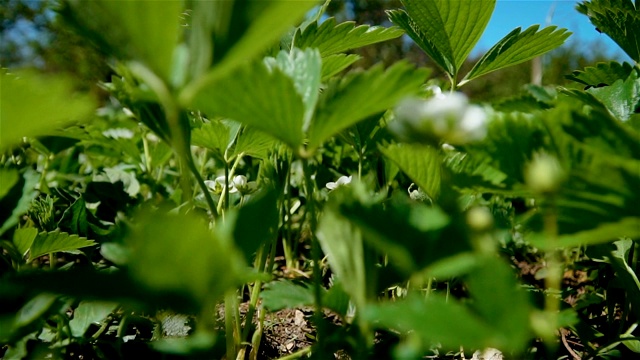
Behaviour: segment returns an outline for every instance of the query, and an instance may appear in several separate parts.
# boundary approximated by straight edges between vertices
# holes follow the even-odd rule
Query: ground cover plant
[[[125,2],[65,0],[56,5],[60,21],[98,49],[112,68],[111,80],[99,84],[108,95],[99,100],[67,76],[16,68],[2,69],[0,160],[0,327],[1,355],[7,359],[73,358],[352,359],[488,358],[541,359],[635,358],[640,356],[640,291],[638,253],[640,233],[640,1],[590,0],[576,7],[602,32],[610,36],[635,63],[610,61],[566,74],[576,87],[524,86],[522,94],[490,103],[477,103],[460,92],[489,73],[533,59],[561,46],[571,34],[567,29],[534,26],[509,32],[466,73],[460,71],[492,15],[496,1],[402,0],[402,8],[387,10],[392,27],[339,22],[323,14],[330,2],[296,1],[129,1]],[[353,50],[407,34],[448,77],[432,78],[432,71],[404,61],[360,70]]]

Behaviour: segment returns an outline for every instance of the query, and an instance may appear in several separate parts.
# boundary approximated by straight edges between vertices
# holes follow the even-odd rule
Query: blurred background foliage
[[[0,65],[7,68],[24,67],[36,67],[45,72],[64,72],[74,74],[86,88],[103,96],[96,82],[107,80],[112,72],[104,55],[88,41],[69,30],[56,14],[57,1],[53,0],[30,1],[26,0],[6,0],[0,8]],[[577,84],[564,78],[573,71],[609,59],[604,46],[597,43],[579,43],[574,41],[544,56],[543,85],[559,85],[576,88]],[[531,60],[488,75],[461,88],[474,101],[495,101],[513,96],[521,91],[522,85],[531,82],[532,65]],[[379,61],[388,66],[402,59],[433,69],[433,77],[445,82],[445,74],[407,36],[351,51],[363,57],[355,66],[368,68]],[[384,10],[403,7],[399,0],[340,0],[330,2],[326,15],[335,17],[338,22],[354,21],[358,24],[392,26]],[[462,73],[467,72],[482,54],[471,55],[462,68]]]

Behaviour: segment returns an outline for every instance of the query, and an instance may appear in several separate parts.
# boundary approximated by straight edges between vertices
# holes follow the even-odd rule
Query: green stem
[[[57,257],[55,252],[50,252],[49,255],[50,269],[54,269],[57,264]]]
[[[303,158],[303,169],[305,180],[307,203],[307,210],[309,213],[309,218],[312,249],[311,247],[313,266],[313,281],[314,289],[315,311],[314,315],[317,331],[318,348],[320,352],[323,351],[324,332],[322,307],[322,280],[320,266],[320,248],[319,243],[315,235],[317,226],[316,207],[314,196],[314,184],[311,173],[308,158]],[[323,358],[322,353],[319,353],[319,358]]]
[[[210,211],[214,219],[218,217],[219,212],[216,208],[215,204],[207,187],[201,175],[196,166],[192,156],[190,153],[187,160],[188,166],[196,180],[197,183],[203,193]]]
[[[224,209],[228,208],[229,204],[229,193],[228,191],[230,178],[235,175],[235,171],[240,161],[244,155],[244,153],[239,153],[235,159],[234,163],[230,170],[227,161],[225,161],[225,185],[223,189],[218,203],[217,210],[218,214],[222,212],[224,205]]]
[[[235,359],[237,354],[236,351],[236,338],[239,334],[236,331],[236,327],[234,323],[234,312],[235,300],[236,294],[235,289],[228,291],[225,295],[224,305],[225,307],[225,325],[226,351],[227,359]]]
[[[550,321],[552,321],[554,332],[557,324],[558,313],[560,309],[560,305],[561,299],[556,298],[556,293],[561,293],[562,270],[557,241],[558,233],[557,216],[554,199],[550,198],[551,205],[544,215],[544,232],[550,249],[546,259],[547,265],[547,275],[545,278],[545,284],[548,293],[545,299],[545,310]],[[555,341],[548,341],[547,346],[551,349],[556,346]]]
[[[299,359],[306,355],[310,353],[312,349],[311,347],[307,347],[307,348],[302,349],[292,354],[281,357],[277,360],[290,360]]]

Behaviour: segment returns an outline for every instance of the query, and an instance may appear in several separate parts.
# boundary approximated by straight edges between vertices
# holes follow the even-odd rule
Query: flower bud
[[[545,153],[539,153],[541,154],[536,154],[525,170],[525,180],[530,189],[538,193],[545,194],[557,192],[565,178],[564,172],[556,158]]]

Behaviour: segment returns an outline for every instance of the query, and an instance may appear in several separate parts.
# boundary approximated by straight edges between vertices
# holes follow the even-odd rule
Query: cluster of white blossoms
[[[244,175],[235,175],[229,183],[229,193],[234,193],[239,192],[242,196],[247,195],[253,193],[257,190],[257,183],[254,181],[248,181]],[[221,194],[225,186],[225,176],[220,176],[213,180],[205,180],[204,182],[211,191],[217,194]]]
[[[462,145],[484,139],[487,133],[487,115],[481,106],[470,104],[468,98],[463,94],[458,92],[450,93],[443,93],[439,91],[433,91],[434,96],[427,100],[415,98],[406,99],[398,105],[395,111],[397,121],[390,124],[390,129],[400,137],[416,140],[428,139],[442,141],[448,144],[457,145]]]

